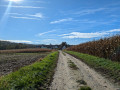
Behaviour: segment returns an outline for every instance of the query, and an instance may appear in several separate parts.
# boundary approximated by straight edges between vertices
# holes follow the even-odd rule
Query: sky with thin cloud
[[[111,36],[120,33],[120,0],[0,0],[0,40],[4,41],[8,41],[20,43],[41,44],[60,44],[60,43],[65,41],[69,44],[78,44],[94,40],[98,40],[98,39]]]

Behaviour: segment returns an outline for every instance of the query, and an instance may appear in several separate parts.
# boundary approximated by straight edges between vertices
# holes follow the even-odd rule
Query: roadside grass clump
[[[63,55],[66,56],[66,55],[62,50]]]
[[[74,61],[73,63],[70,59],[69,61],[68,64],[69,62],[69,67],[75,70],[79,69],[78,68],[74,63]]]
[[[101,58],[94,56],[86,54],[76,52],[72,51],[64,51],[80,59],[88,65],[92,67],[98,71],[102,71],[101,72],[108,75],[109,77],[114,79],[116,83],[117,82],[120,82],[120,63],[118,62],[114,62],[110,60],[102,58]]]
[[[86,86],[80,86],[82,87],[78,90],[92,90],[90,87]]]
[[[11,72],[13,73],[7,75],[0,78],[0,90],[30,90],[28,89],[33,90],[38,90],[38,89],[42,90],[46,89],[49,84],[50,84],[52,77],[54,73],[54,68],[56,67],[56,63],[58,58],[58,52],[54,52],[52,53],[47,56],[41,61],[40,62],[38,61],[31,65],[27,66],[24,67],[15,72]]]
[[[87,85],[87,83],[83,80],[77,80],[76,82],[80,84]]]

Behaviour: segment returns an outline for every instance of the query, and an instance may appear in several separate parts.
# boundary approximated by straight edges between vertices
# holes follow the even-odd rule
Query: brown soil
[[[24,53],[21,53],[17,54],[0,54],[0,76],[8,74],[15,71],[24,66],[29,65],[37,61],[39,61],[40,58],[44,58],[48,53],[40,53],[42,54],[34,53],[26,53],[22,54]]]

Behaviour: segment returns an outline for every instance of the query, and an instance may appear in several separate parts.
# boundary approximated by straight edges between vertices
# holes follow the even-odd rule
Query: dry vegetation
[[[113,60],[114,61],[119,61],[120,63],[120,35],[118,35],[108,38],[101,39],[97,41],[93,41],[89,42],[74,46],[68,48],[66,49],[70,51],[74,51],[78,52],[92,55],[104,58]]]
[[[0,50],[0,54],[7,53],[34,53],[45,52],[49,52],[53,50],[47,49],[43,49],[37,48],[35,49],[20,49],[8,50]]]

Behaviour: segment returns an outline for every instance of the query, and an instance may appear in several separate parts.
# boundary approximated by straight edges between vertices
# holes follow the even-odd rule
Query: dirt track
[[[61,50],[60,52],[59,58],[58,62],[54,77],[52,78],[54,78],[52,83],[50,87],[50,90],[76,90],[80,89],[81,86],[85,86],[85,85],[78,82],[79,81],[83,80],[84,81],[88,84],[86,85],[92,88],[92,90],[120,90],[120,89],[119,89],[112,84],[102,76],[89,67],[85,64],[79,60],[70,55],[67,54],[63,54]],[[75,70],[69,67],[69,63],[68,63],[70,60],[75,63],[75,64],[78,68],[79,69]]]

